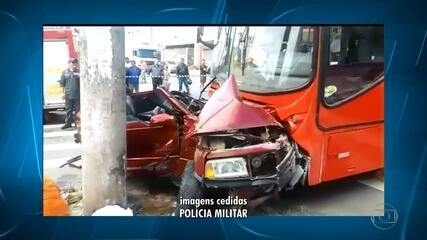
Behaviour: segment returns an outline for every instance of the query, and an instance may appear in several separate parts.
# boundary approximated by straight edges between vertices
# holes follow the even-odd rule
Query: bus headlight
[[[245,159],[241,157],[234,157],[230,158],[226,158],[211,160],[206,162],[205,169],[205,178],[210,179],[221,179],[239,177],[243,177],[248,176],[248,173]]]

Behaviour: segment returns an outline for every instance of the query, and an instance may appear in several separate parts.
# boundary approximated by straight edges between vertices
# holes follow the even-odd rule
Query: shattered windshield
[[[231,72],[235,75],[238,82],[239,89],[245,91],[263,93],[270,93],[294,90],[304,86],[310,81],[312,69],[314,29],[310,27],[289,26],[285,27],[246,27],[234,41],[233,52],[231,63]]]

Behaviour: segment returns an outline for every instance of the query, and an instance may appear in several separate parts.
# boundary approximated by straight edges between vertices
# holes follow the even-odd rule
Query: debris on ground
[[[174,212],[176,199],[176,196],[170,194],[166,194],[160,193],[152,196],[148,195],[144,196],[142,199],[143,204],[142,207],[139,212],[140,215],[170,215]]]
[[[83,216],[83,212],[82,207],[83,207],[82,200],[81,200],[77,202],[70,205],[69,204],[70,214],[72,216]]]
[[[80,189],[76,189],[72,187],[66,189],[62,189],[61,195],[67,202],[69,206],[70,214],[72,216],[81,216],[82,214],[82,190]]]
[[[170,179],[165,178],[153,177],[135,177],[129,178],[128,176],[127,181],[127,187],[128,205],[133,203],[142,205],[137,214],[140,215],[157,215],[170,216],[174,211],[176,204],[176,197],[178,190],[176,186],[171,183]]]
[[[129,208],[126,209],[121,207],[117,205],[108,205],[104,207],[95,211],[92,215],[93,216],[133,216],[133,213],[131,209]]]

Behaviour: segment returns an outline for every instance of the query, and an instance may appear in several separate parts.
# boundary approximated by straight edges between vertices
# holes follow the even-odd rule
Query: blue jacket
[[[133,67],[126,68],[126,84],[139,84],[139,77],[141,74],[141,70],[140,68],[136,66],[131,66]]]

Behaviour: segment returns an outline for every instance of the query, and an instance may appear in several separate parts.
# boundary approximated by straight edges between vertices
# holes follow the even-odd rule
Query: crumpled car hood
[[[201,134],[251,128],[267,126],[282,126],[274,117],[261,107],[252,106],[244,103],[240,96],[235,78],[232,74],[227,81],[225,81],[218,91],[211,97],[202,110],[199,116],[199,121],[196,127],[196,134]]]

